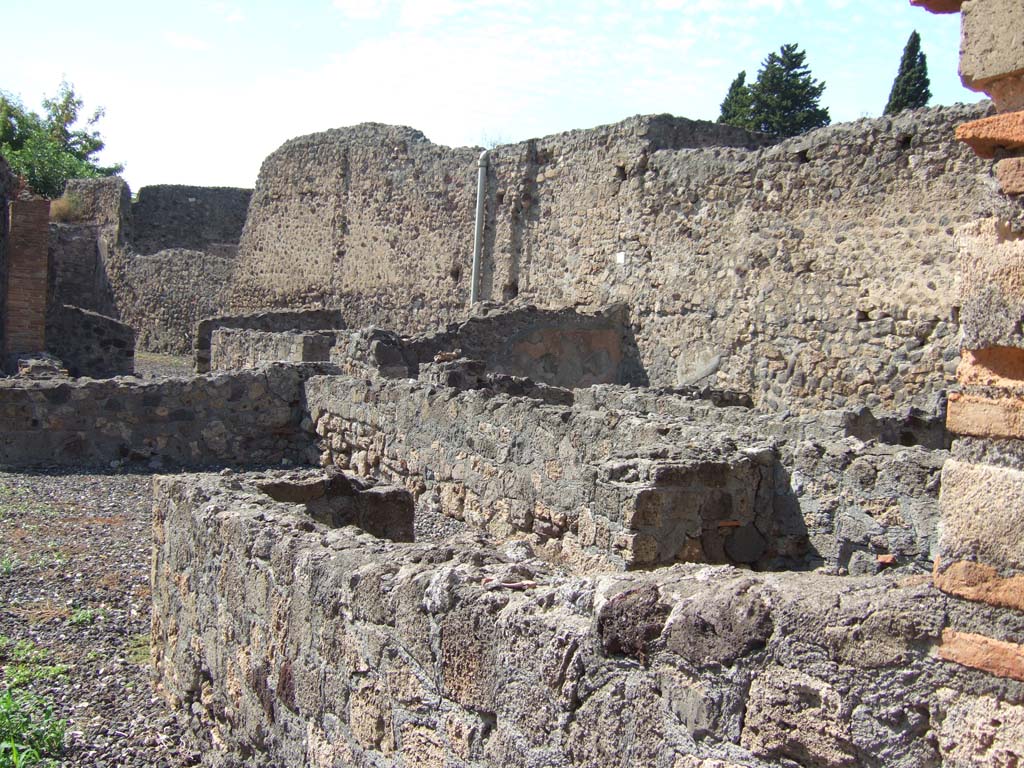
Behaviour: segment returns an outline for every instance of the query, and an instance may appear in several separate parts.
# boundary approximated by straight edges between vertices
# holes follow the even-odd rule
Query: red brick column
[[[5,355],[45,351],[45,328],[47,301],[49,222],[49,200],[15,200],[9,205],[8,273],[5,309]]]

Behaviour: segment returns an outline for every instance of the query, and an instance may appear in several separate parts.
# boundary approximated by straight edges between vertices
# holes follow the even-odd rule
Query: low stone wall
[[[593,314],[581,313],[572,308],[557,310],[543,310],[530,306],[508,310],[489,307],[488,313],[475,315],[465,322],[441,332],[411,338],[405,344],[417,363],[431,362],[438,353],[451,353],[457,350],[462,357],[484,361],[488,372],[525,377],[548,385],[571,388],[586,387],[596,384],[647,383],[629,325],[629,309],[622,304]]]
[[[260,370],[243,372],[228,376],[207,376],[147,383],[131,379],[20,382],[0,381],[0,430],[6,438],[0,446],[0,465],[7,467],[105,465],[148,461],[154,465],[197,466],[232,464],[278,464],[285,460],[300,463],[309,462],[311,435],[302,429],[305,377],[324,370],[303,366],[271,366]]]
[[[475,390],[439,389],[408,381],[372,382],[346,377],[324,377],[308,381],[307,400],[311,418],[326,450],[322,461],[411,488],[421,506],[437,506],[445,514],[502,539],[530,534],[557,559],[587,567],[647,567],[680,561],[749,563],[764,567],[804,556],[807,531],[797,532],[803,521],[779,521],[774,503],[775,457],[773,446],[739,431],[725,433],[708,424],[698,426],[665,418],[544,405],[538,401]]]
[[[158,478],[155,491],[152,647],[158,691],[173,705],[208,766],[416,766],[425,768],[666,766],[670,768],[892,766],[1016,765],[1024,756],[1024,685],[1016,678],[947,662],[943,656],[982,633],[999,633],[1002,646],[990,649],[989,668],[1024,640],[1024,622],[946,597],[921,576],[832,577],[819,574],[755,574],[725,566],[677,566],[652,573],[583,578],[554,569],[520,546],[498,551],[475,539],[397,545],[350,527],[333,529],[314,521],[301,505],[270,502],[246,475]]]
[[[211,363],[211,348],[213,332],[218,329],[250,330],[269,333],[332,330],[343,329],[347,327],[340,311],[333,309],[301,309],[297,310],[273,311],[236,315],[206,316],[195,325],[194,342],[193,351],[197,373],[209,372]],[[265,358],[262,362],[274,362]]]
[[[624,411],[655,419],[676,419],[687,423],[708,425],[728,433],[751,435],[771,443],[777,454],[774,503],[779,519],[799,522],[794,532],[806,532],[808,542],[806,567],[824,567],[833,572],[867,576],[894,565],[912,564],[929,569],[938,550],[940,472],[949,456],[948,443],[932,443],[937,428],[910,411],[899,418],[878,420],[868,411],[830,411],[807,416],[779,418],[730,403],[715,405],[721,393],[697,391],[686,392],[618,387],[595,387],[575,392],[575,408],[602,413]]]
[[[73,306],[63,305],[51,308],[47,318],[47,351],[62,362],[70,375],[77,377],[105,378],[134,374],[135,333],[131,327],[111,318]]]
[[[818,419],[780,419],[739,407],[724,407],[676,393],[603,386],[574,390],[500,392],[501,383],[475,376],[468,383],[427,366],[420,382],[369,380],[364,376],[312,378],[307,385],[307,404],[325,453],[321,461],[410,488],[421,512],[438,513],[490,531],[496,538],[526,538],[553,559],[586,567],[649,567],[679,560],[752,563],[760,567],[827,567],[837,572],[872,573],[893,565],[913,563],[929,568],[936,551],[939,473],[948,451],[863,442],[865,415],[835,412]],[[451,388],[453,378],[468,391]]]
[[[146,255],[169,249],[183,249],[201,251],[215,256],[233,258],[237,251],[252,191],[248,189],[217,187],[201,187],[177,185],[154,185],[140,188],[137,199],[131,206],[133,225],[132,245],[138,254]]]
[[[292,332],[274,332],[224,328],[218,328],[212,332],[209,367],[211,371],[226,371],[257,367],[272,362],[317,362],[330,360],[330,351],[336,341],[336,334],[328,331]]]

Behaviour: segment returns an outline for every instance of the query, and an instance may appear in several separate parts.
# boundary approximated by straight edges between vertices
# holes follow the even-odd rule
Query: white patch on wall
[[[615,261],[617,265],[625,265],[626,261],[626,254],[623,250],[615,254]]]

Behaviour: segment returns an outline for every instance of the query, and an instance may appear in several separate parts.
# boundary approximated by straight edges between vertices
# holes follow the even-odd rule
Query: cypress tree
[[[747,129],[752,129],[751,104],[751,95],[750,88],[745,84],[746,72],[741,70],[730,86],[726,96],[721,105],[721,111],[717,122]]]
[[[904,48],[898,72],[892,86],[888,102],[884,111],[884,115],[893,115],[905,110],[926,106],[931,96],[925,54],[921,51],[919,34],[915,29],[911,34]]]

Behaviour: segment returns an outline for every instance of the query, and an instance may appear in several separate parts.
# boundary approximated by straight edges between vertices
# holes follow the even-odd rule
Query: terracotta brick
[[[9,208],[9,221],[7,279],[4,326],[6,330],[4,342],[6,353],[35,352],[45,350],[45,329],[49,256],[49,201],[45,200],[14,201]]]
[[[909,0],[912,6],[920,7],[933,13],[942,14],[955,13],[960,11],[963,0]]]
[[[1004,113],[963,124],[957,127],[955,133],[957,139],[969,145],[979,157],[993,159],[997,149],[1019,150],[1024,148],[1024,111]]]
[[[1024,576],[1020,575],[1001,577],[994,567],[969,561],[958,561],[944,567],[937,558],[933,578],[934,586],[942,591],[971,601],[982,602],[999,607],[1024,611]]]
[[[1024,194],[1024,157],[1002,159],[995,166],[996,176],[1002,191],[1007,194],[1012,195]]]
[[[1024,393],[1024,348],[997,346],[978,350],[965,349],[961,351],[961,357],[957,372],[958,381],[966,387],[1000,388],[1015,393]]]
[[[948,628],[943,630],[941,641],[937,648],[938,655],[941,659],[984,671],[994,675],[1024,681],[1024,645],[997,640],[981,635],[956,631]]]
[[[956,434],[989,438],[1013,438],[1024,439],[1024,400],[1008,396],[998,398],[959,393],[952,393],[949,398],[947,416],[947,429]]]

